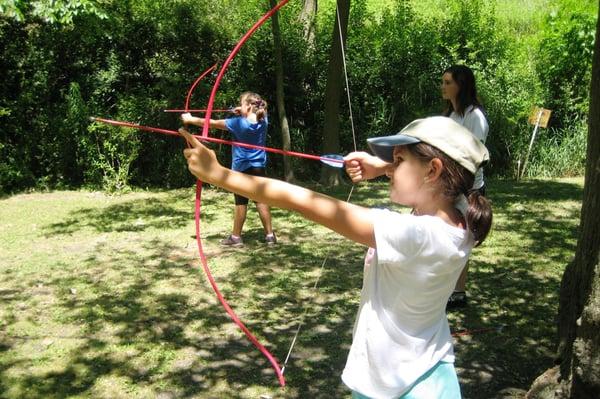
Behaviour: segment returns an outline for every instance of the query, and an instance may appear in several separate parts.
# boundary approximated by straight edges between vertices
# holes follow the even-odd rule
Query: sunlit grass
[[[262,243],[262,230],[254,209],[250,210],[244,249],[223,249],[216,243],[231,229],[231,196],[219,190],[205,189],[203,200],[202,237],[211,268],[226,298],[248,326],[280,361],[285,357],[301,315],[306,311],[307,318],[286,373],[288,388],[279,389],[269,365],[223,312],[200,269],[194,240],[193,189],[156,192],[136,192],[118,196],[86,191],[19,195],[0,200],[0,364],[0,390],[2,398],[77,397],[176,397],[205,398],[222,397],[255,398],[264,394],[282,398],[321,397],[348,397],[339,377],[345,363],[361,285],[363,248],[284,210],[272,210],[280,244],[271,249]],[[457,366],[465,398],[491,397],[502,389],[524,390],[539,373],[552,364],[559,282],[565,266],[574,256],[583,179],[528,181],[493,180],[488,182],[495,213],[494,229],[485,244],[473,252],[468,286],[470,306],[449,314],[452,331],[468,331],[456,339]],[[357,186],[352,201],[370,206],[389,206],[385,182]],[[316,291],[312,288],[325,256],[329,257]],[[344,199],[349,187],[323,191]]]

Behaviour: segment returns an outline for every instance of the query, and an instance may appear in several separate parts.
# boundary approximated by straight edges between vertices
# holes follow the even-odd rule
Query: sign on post
[[[530,124],[535,126],[539,116],[539,127],[547,128],[548,122],[552,111],[544,108],[533,106],[530,113],[528,120]]]
[[[518,165],[517,178],[522,178],[524,175],[529,156],[539,127],[546,128],[552,111],[541,107],[533,106],[529,116],[528,121],[531,125],[534,125],[534,129],[531,138],[528,149],[522,169],[520,169],[520,159]]]

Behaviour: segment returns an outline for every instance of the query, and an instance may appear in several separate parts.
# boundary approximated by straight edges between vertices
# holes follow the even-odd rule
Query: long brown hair
[[[443,168],[440,177],[440,182],[443,195],[451,200],[456,201],[463,195],[467,196],[468,208],[465,217],[467,228],[473,235],[477,246],[483,242],[487,236],[491,228],[493,216],[491,205],[488,199],[477,190],[471,190],[474,182],[474,174],[449,157],[443,152],[436,148],[428,144],[422,142],[405,146],[409,152],[421,161],[426,163],[435,158],[442,160]]]
[[[459,88],[456,101],[458,109],[454,109],[451,100],[446,100],[444,116],[449,116],[454,111],[464,117],[465,110],[470,106],[477,108],[484,109],[478,97],[477,92],[474,74],[472,70],[468,67],[463,65],[453,65],[445,70],[443,74],[449,73],[452,75],[452,79],[455,81]]]

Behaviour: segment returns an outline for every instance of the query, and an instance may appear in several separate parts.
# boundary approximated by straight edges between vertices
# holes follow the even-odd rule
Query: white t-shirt
[[[475,108],[471,105],[465,109],[464,116],[461,116],[453,110],[449,117],[469,130],[483,143],[485,144],[489,129],[488,123],[483,113],[480,108]],[[483,168],[479,168],[476,173],[474,182],[473,189],[478,189],[484,186]]]
[[[366,257],[360,305],[354,327],[352,344],[342,378],[345,384],[351,389],[372,398],[397,398],[407,391],[416,380],[441,360],[454,362],[453,345],[445,311],[446,303],[474,245],[472,235],[465,230],[451,226],[438,217],[404,214],[375,208],[372,212],[377,249],[369,249]]]

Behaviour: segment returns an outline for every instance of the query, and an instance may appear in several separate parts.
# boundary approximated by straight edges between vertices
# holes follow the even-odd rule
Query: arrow
[[[241,147],[246,148],[263,150],[287,156],[291,156],[320,161],[326,165],[336,168],[342,168],[344,164],[343,156],[338,154],[329,154],[320,156],[268,147],[260,146],[246,143],[227,140],[206,136],[194,135],[198,140]],[[145,131],[175,136],[181,136],[177,131],[140,125],[129,122],[119,121],[96,117],[90,117],[91,122],[98,122],[112,125],[132,128]]]
[[[187,110],[181,109],[166,109],[162,112],[168,113],[172,113],[201,112],[207,112],[207,109],[191,109]],[[231,109],[212,109],[212,112],[222,112],[233,113],[235,112],[233,108],[229,108]]]

